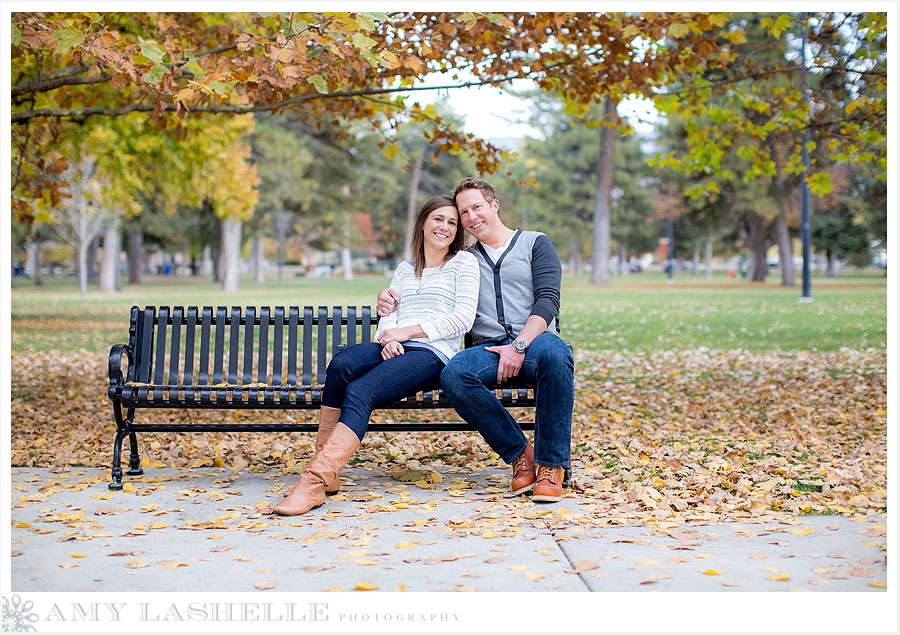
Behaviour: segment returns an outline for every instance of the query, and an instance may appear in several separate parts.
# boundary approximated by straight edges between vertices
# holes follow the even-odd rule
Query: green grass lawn
[[[583,278],[564,277],[562,297],[562,327],[564,338],[580,348],[595,350],[674,350],[699,348],[765,350],[836,350],[840,348],[886,348],[887,334],[886,279],[880,275],[860,275],[835,278],[813,277],[812,291],[815,302],[799,303],[801,287],[780,288],[777,275],[762,284],[728,279],[723,273],[711,281],[681,273],[670,284],[662,274],[651,272],[614,278],[608,286],[593,286]],[[242,277],[240,291],[228,295],[208,279],[150,277],[140,286],[125,285],[120,293],[105,296],[92,287],[83,301],[73,278],[46,278],[44,287],[37,287],[27,280],[14,280],[11,298],[11,351],[108,351],[111,344],[127,342],[129,308],[133,305],[184,306],[374,305],[376,293],[390,281],[384,276],[358,276],[355,280],[287,278],[281,287],[273,275],[264,286]]]

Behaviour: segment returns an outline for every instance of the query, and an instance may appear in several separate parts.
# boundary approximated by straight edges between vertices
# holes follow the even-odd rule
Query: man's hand
[[[383,317],[387,316],[395,310],[399,304],[400,296],[396,291],[390,288],[386,288],[379,292],[377,299],[377,312],[378,316]]]
[[[382,347],[381,355],[383,360],[387,360],[393,357],[405,354],[402,346],[399,342],[393,341],[386,344]]]
[[[511,344],[486,347],[484,350],[498,354],[500,358],[498,366],[497,383],[500,384],[509,379],[518,375],[521,369],[525,359],[525,354],[516,352]]]

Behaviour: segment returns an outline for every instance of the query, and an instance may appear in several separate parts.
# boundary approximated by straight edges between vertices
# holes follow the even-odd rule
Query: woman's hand
[[[392,328],[386,329],[378,336],[377,341],[383,346],[392,342],[401,343],[407,341],[412,338],[418,329],[414,327],[408,327],[404,328]]]
[[[404,355],[403,345],[398,342],[392,341],[383,345],[381,353],[383,360],[386,360],[399,355]]]

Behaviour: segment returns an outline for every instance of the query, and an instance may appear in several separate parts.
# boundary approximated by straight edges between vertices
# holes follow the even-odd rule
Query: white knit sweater
[[[421,278],[416,279],[413,265],[404,261],[396,268],[390,287],[399,293],[400,299],[397,309],[389,315],[381,318],[376,335],[389,328],[403,328],[418,324],[427,337],[415,338],[409,341],[427,343],[448,359],[460,350],[464,335],[470,330],[474,321],[477,307],[480,277],[478,263],[475,256],[467,251],[460,251],[450,260],[439,267],[424,269]]]

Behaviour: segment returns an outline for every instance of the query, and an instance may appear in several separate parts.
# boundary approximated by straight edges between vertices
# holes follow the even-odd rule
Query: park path
[[[507,471],[487,468],[475,473],[452,467],[436,470],[438,483],[398,481],[378,469],[345,468],[342,492],[309,514],[293,519],[264,514],[293,481],[279,471],[233,471],[229,469],[146,469],[143,477],[126,477],[125,492],[108,491],[108,471],[95,468],[12,468],[11,579],[13,592],[52,591],[324,591],[380,590],[385,591],[884,591],[887,579],[886,550],[887,521],[885,515],[819,516],[762,515],[737,522],[666,522],[619,525],[598,517],[589,496],[568,489],[562,502],[542,506],[505,493]]]

